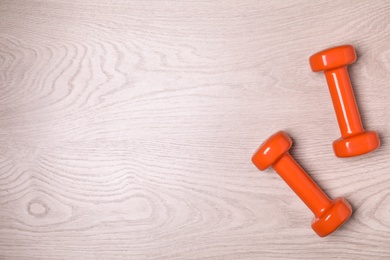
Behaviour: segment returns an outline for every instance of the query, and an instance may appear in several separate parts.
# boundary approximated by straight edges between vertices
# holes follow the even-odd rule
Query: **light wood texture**
[[[390,259],[390,177],[389,148],[390,50],[390,3],[386,1],[174,1],[65,1],[3,1],[0,7],[0,259],[265,259],[272,258],[327,259],[331,258],[366,259]],[[375,152],[358,158],[338,159],[333,154],[331,144],[340,135],[324,76],[311,72],[308,61],[310,55],[325,48],[346,43],[355,45],[359,59],[349,70],[365,128],[379,131],[382,147]],[[291,153],[330,197],[345,196],[354,207],[354,215],[342,228],[327,238],[318,238],[310,227],[312,214],[272,169],[260,173],[250,162],[251,155],[262,141],[276,131],[285,129],[295,141]]]

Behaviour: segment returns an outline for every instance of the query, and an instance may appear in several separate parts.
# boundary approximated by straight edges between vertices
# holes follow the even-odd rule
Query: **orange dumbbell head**
[[[378,135],[375,131],[366,131],[356,135],[345,138],[339,138],[333,142],[333,149],[335,153],[338,157],[349,157],[361,155],[368,153],[377,149],[380,145],[380,141]]]
[[[310,63],[312,71],[316,72],[329,70],[337,68],[351,64],[355,62],[357,58],[355,50],[352,45],[345,45],[331,48],[318,52],[310,57]]]
[[[362,124],[347,70],[347,65],[356,61],[356,54],[352,45],[344,45],[324,50],[315,54],[310,57],[310,64],[313,71],[324,71],[326,77],[341,133],[342,137],[333,142],[333,149],[337,157],[348,157],[360,155],[371,152],[380,146],[379,138],[376,132],[372,131],[365,131]]]
[[[252,160],[253,164],[257,167],[262,171],[273,165],[279,158],[289,151],[290,147],[291,149],[292,142],[291,138],[283,131],[279,131],[270,137],[262,144],[254,155],[253,154]]]
[[[331,202],[331,205],[327,211],[319,217],[314,217],[311,225],[313,230],[321,237],[325,237],[333,232],[348,220],[352,213],[352,208],[348,201],[343,198],[337,198]]]

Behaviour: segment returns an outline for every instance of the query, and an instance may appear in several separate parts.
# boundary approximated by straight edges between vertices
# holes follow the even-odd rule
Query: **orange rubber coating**
[[[310,57],[310,63],[311,67],[314,72],[320,71],[324,71],[328,85],[340,130],[341,134],[341,138],[333,142],[333,149],[337,157],[349,157],[356,156],[371,152],[380,146],[379,138],[376,132],[372,131],[365,131],[363,127],[347,69],[347,65],[354,63],[356,60],[356,55],[354,47],[350,45],[345,45],[324,50],[315,54]]]
[[[332,201],[328,197],[306,173],[300,166],[291,156],[288,152],[292,144],[291,138],[284,131],[279,131],[266,140],[259,148],[252,157],[252,161],[257,168],[262,171],[272,166],[274,169],[307,206],[312,211],[315,216],[312,222],[312,229],[321,237],[329,235],[348,220],[352,213],[352,209],[349,203],[343,198],[338,198]]]

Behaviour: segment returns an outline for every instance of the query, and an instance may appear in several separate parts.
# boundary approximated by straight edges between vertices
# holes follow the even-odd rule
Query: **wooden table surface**
[[[303,259],[390,259],[390,112],[390,3],[386,1],[242,1],[237,0],[175,1],[97,1],[55,0],[13,1],[2,0],[0,6],[0,259]],[[340,135],[324,74],[311,72],[308,61],[310,54],[339,44],[352,44],[357,48],[358,60],[349,70],[365,129],[378,130],[382,144],[377,151],[360,157],[341,159],[334,156],[331,143]],[[353,206],[354,214],[344,226],[326,238],[318,238],[310,227],[312,214],[273,170],[258,171],[250,161],[251,156],[263,140],[278,130],[286,130],[294,140],[292,155],[332,199],[343,195]]]

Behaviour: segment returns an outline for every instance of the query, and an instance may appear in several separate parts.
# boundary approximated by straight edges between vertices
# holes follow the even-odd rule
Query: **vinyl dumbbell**
[[[291,156],[288,152],[292,144],[291,138],[284,132],[280,131],[273,135],[261,145],[252,157],[252,161],[257,168],[262,171],[272,166],[274,169],[315,215],[311,225],[313,230],[321,237],[327,236],[348,220],[352,213],[352,209],[349,203],[343,198],[338,198],[334,200],[330,200],[327,196],[305,172]]]
[[[337,119],[342,137],[333,142],[333,147],[335,155],[339,157],[349,157],[356,156],[371,152],[380,146],[379,138],[376,132],[372,131],[365,131],[363,127],[351,84],[347,69],[347,65],[354,63],[356,60],[356,54],[353,46],[349,45],[345,45],[324,50],[315,54],[310,57],[310,61],[311,69],[315,72],[324,71],[329,88]]]

